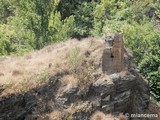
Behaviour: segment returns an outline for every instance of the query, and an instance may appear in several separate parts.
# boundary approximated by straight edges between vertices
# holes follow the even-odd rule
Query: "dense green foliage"
[[[127,47],[131,48],[134,54],[138,67],[138,69],[150,83],[151,90],[151,94],[160,102],[160,1],[158,0],[102,0],[11,0],[13,1],[5,0],[0,0],[0,55],[22,54],[29,51],[42,48],[45,45],[62,40],[66,40],[70,37],[76,37],[78,38],[90,36],[99,36],[108,35],[112,34],[116,32],[121,32],[124,34],[125,44]]]

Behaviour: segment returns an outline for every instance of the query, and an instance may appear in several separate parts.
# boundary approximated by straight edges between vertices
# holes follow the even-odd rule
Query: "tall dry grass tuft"
[[[74,49],[73,47],[69,53],[67,63],[68,69],[70,70],[71,74],[77,74],[79,70],[79,68],[81,65],[84,59],[84,56],[80,55],[79,56],[80,50],[80,48],[76,47]]]
[[[85,85],[91,81],[92,79],[93,81],[93,72],[95,71],[94,60],[91,59],[89,55],[90,55],[89,51],[85,50],[81,50],[80,48],[76,47],[75,47],[71,49],[68,55],[67,62],[67,67],[69,70],[70,74],[72,74],[76,79],[77,77],[78,82],[80,83],[84,83]]]
[[[91,120],[106,120],[106,118],[105,114],[99,111],[95,113],[94,113],[90,119]]]

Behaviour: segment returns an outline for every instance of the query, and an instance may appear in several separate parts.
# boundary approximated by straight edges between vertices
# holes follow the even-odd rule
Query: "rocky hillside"
[[[21,57],[8,57],[1,59],[0,67],[3,68],[0,72],[0,110],[0,120],[116,120],[128,120],[124,115],[134,113],[152,113],[154,110],[150,110],[149,93],[149,88],[147,82],[143,78],[136,70],[134,64],[133,57],[127,48],[124,52],[125,60],[125,69],[123,71],[110,74],[106,74],[102,69],[102,61],[105,48],[105,41],[99,38],[89,38],[79,41],[74,39],[54,45],[49,46],[39,51],[37,51]],[[157,109],[154,114],[158,114],[158,107]],[[158,118],[154,118],[154,120],[159,120]],[[138,118],[130,118],[136,120]]]

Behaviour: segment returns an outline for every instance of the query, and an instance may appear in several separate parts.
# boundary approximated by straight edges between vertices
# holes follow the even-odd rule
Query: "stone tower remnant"
[[[113,36],[115,37],[109,36],[108,36],[105,38],[106,46],[103,52],[102,59],[102,71],[105,73],[110,74],[120,72],[124,70],[124,51],[123,36],[122,34],[117,33]]]

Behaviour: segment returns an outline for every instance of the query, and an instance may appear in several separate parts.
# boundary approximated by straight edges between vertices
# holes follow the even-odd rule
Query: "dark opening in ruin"
[[[113,55],[112,52],[110,57],[113,58],[115,57]]]

